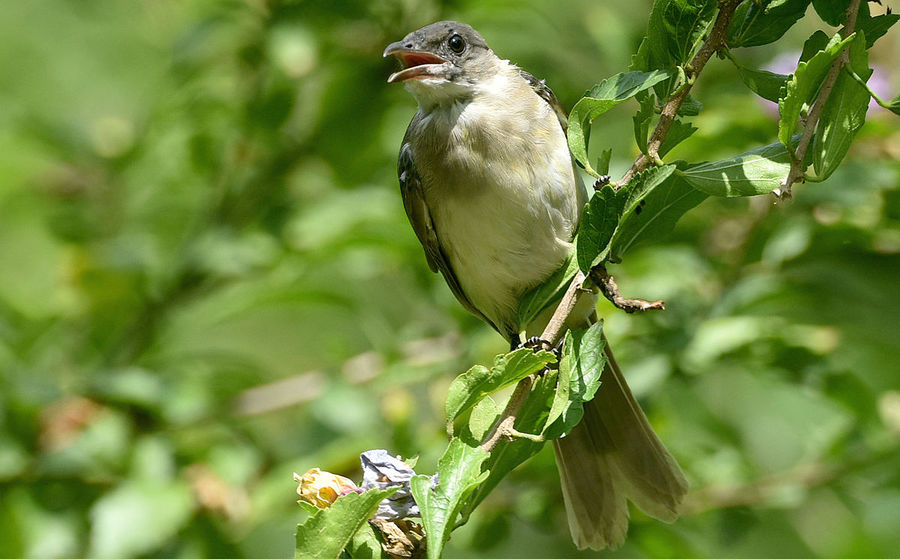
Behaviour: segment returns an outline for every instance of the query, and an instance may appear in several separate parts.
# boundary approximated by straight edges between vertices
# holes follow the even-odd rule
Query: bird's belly
[[[562,264],[570,250],[575,218],[564,213],[570,208],[558,208],[550,193],[550,181],[537,185],[507,180],[493,181],[482,174],[477,188],[458,188],[453,194],[441,196],[439,205],[430,204],[437,234],[463,291],[474,306],[505,333],[518,332],[523,325],[517,325],[515,318],[519,301],[524,294],[547,278]]]

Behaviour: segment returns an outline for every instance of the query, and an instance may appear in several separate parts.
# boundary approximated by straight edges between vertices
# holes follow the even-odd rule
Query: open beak
[[[407,80],[421,78],[438,74],[438,67],[448,62],[448,60],[434,54],[427,52],[410,49],[402,46],[401,42],[396,42],[389,45],[383,53],[383,58],[392,55],[398,58],[403,65],[404,69],[391,75],[388,79],[388,83],[402,82]]]

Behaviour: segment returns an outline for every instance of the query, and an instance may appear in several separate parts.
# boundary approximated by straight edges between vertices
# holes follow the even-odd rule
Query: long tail
[[[585,405],[583,419],[567,437],[553,441],[571,534],[578,548],[600,549],[619,546],[625,539],[628,523],[627,497],[648,515],[670,523],[678,517],[680,504],[688,490],[688,484],[680,467],[653,430],[641,408],[634,398],[607,343],[606,350],[608,362],[601,378],[601,385],[594,399]]]

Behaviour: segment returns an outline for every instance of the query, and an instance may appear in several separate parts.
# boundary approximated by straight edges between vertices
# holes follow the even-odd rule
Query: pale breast
[[[521,296],[544,280],[561,265],[569,251],[580,209],[578,189],[582,187],[574,171],[563,132],[552,109],[523,82],[527,101],[511,108],[507,97],[484,95],[446,109],[436,109],[418,120],[423,133],[412,136],[430,140],[414,144],[419,172],[423,180],[425,195],[440,243],[468,300],[498,326],[508,332],[518,332],[523,325],[515,324],[516,309]]]

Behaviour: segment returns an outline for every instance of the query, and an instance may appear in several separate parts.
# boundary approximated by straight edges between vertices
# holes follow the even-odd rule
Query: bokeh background
[[[546,79],[569,108],[592,83],[626,68],[647,23],[649,1],[364,1],[164,0],[103,3],[41,0],[0,5],[0,558],[233,558],[264,559],[292,557],[294,527],[306,514],[298,508],[291,474],[315,466],[358,479],[358,453],[374,447],[420,457],[418,470],[431,473],[445,444],[441,409],[452,376],[505,350],[505,341],[459,307],[439,277],[430,273],[401,207],[395,172],[396,153],[415,101],[401,88],[384,83],[395,63],[380,58],[384,45],[433,20],[455,18],[475,25],[499,53]],[[629,317],[603,306],[609,337],[644,408],[693,483],[685,518],[670,526],[636,512],[621,558],[869,558],[894,556],[900,548],[900,127],[896,116],[873,110],[844,166],[825,183],[799,186],[793,204],[774,207],[771,199],[709,200],[686,216],[667,243],[636,250],[614,271],[625,294],[668,301],[665,313]],[[579,557],[567,534],[552,452],[548,448],[508,478],[451,541],[446,557]],[[671,155],[692,161],[726,157],[776,140],[773,111],[744,89],[729,62],[714,59],[694,90],[706,108],[694,121],[700,131]],[[636,154],[631,132],[632,103],[625,103],[594,125],[593,148],[613,147],[613,175],[621,175]],[[749,66],[795,60],[803,39],[822,25],[810,7],[807,18],[777,44],[736,53]],[[872,60],[885,97],[900,93],[900,33],[895,28],[873,49]]]

